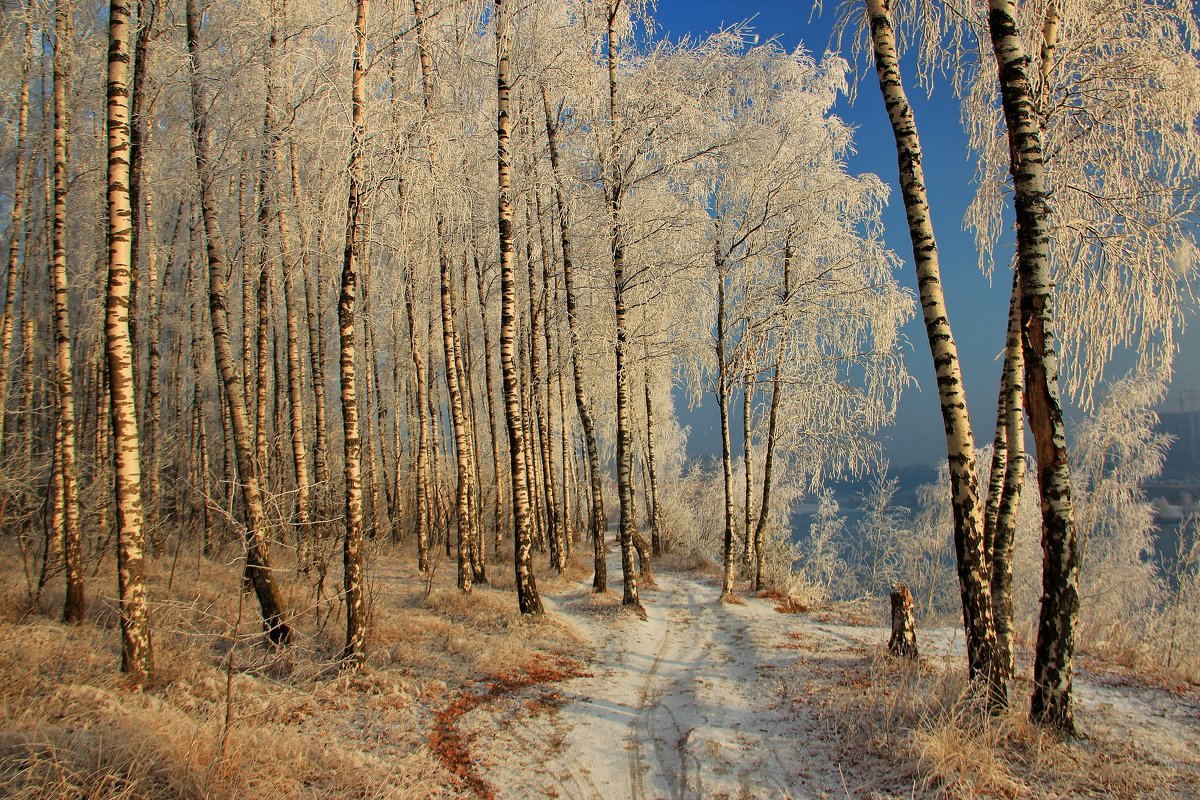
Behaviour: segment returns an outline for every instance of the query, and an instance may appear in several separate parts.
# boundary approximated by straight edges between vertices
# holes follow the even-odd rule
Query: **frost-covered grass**
[[[38,609],[29,609],[19,553],[4,553],[0,611],[0,796],[27,798],[386,798],[460,796],[463,784],[428,745],[434,716],[468,685],[561,659],[577,644],[555,621],[521,621],[512,594],[500,588],[479,587],[467,598],[453,587],[453,570],[442,565],[431,582],[418,575],[408,552],[379,552],[368,562],[373,621],[366,674],[348,677],[337,670],[345,613],[335,597],[341,571],[330,568],[321,604],[314,603],[316,579],[282,568],[278,572],[300,636],[295,646],[276,652],[264,648],[253,595],[239,602],[240,563],[232,546],[218,559],[199,559],[187,538],[171,579],[173,550],[150,564],[156,680],[147,692],[132,692],[120,679],[115,577],[109,562],[88,580],[89,619],[70,628],[57,622],[61,578],[50,583]],[[512,582],[502,564],[492,571],[498,583]]]
[[[925,658],[919,665],[894,660],[878,650],[847,671],[832,696],[831,709],[844,750],[853,758],[876,757],[890,761],[899,772],[914,775],[917,785],[935,796],[958,798],[993,797],[1189,797],[1200,777],[1200,753],[1179,744],[1195,736],[1195,723],[1186,721],[1191,701],[1130,680],[1111,693],[1093,676],[1078,684],[1080,736],[1067,742],[1028,721],[1029,680],[1016,680],[1011,696],[1012,706],[1008,712],[991,716],[968,689],[962,656]]]

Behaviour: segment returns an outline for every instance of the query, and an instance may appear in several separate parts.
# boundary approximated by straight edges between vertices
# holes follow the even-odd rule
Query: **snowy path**
[[[548,611],[569,622],[596,646],[597,674],[564,683],[554,712],[530,715],[497,731],[481,731],[476,744],[485,751],[480,761],[494,765],[485,776],[501,797],[642,798],[845,796],[847,787],[839,774],[831,736],[812,705],[793,705],[782,698],[779,686],[786,665],[788,681],[803,681],[813,688],[833,680],[836,670],[814,668],[802,675],[795,664],[796,639],[789,636],[789,616],[778,614],[765,600],[739,605],[716,604],[717,588],[711,582],[678,573],[657,576],[658,588],[641,591],[647,620],[614,610],[619,597],[619,563],[609,573],[616,576],[607,605],[598,605],[586,584],[547,600]],[[858,630],[826,626],[833,649],[847,658],[861,641]]]
[[[657,575],[658,587],[640,592],[647,619],[620,610],[620,564],[610,553],[608,594],[597,597],[586,580],[542,595],[548,612],[571,627],[593,648],[588,675],[555,684],[541,684],[483,707],[463,721],[483,781],[500,798],[637,798],[904,798],[924,795],[917,776],[874,753],[848,747],[829,716],[828,695],[856,691],[868,654],[882,649],[887,629],[823,622],[823,615],[778,613],[770,600],[753,598],[736,605],[717,604],[718,586],[711,578],[676,572]],[[1110,729],[1167,763],[1200,764],[1200,721],[1194,696],[1113,684],[1084,669],[1078,680],[1084,730]],[[961,658],[963,640],[958,630],[944,627],[919,634],[924,658]]]

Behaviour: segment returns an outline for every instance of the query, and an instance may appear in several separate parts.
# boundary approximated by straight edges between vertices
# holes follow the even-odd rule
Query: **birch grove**
[[[0,526],[20,546],[33,608],[51,599],[64,622],[88,624],[116,597],[123,669],[139,687],[156,681],[155,622],[179,571],[238,564],[227,590],[257,601],[256,641],[283,659],[301,648],[357,674],[385,652],[377,601],[396,576],[376,566],[390,556],[412,563],[429,599],[441,574],[463,594],[501,592],[527,618],[547,614],[538,585],[582,579],[603,596],[619,557],[622,607],[645,620],[656,568],[691,555],[720,566],[712,602],[807,584],[814,595],[887,594],[892,578],[910,584],[918,614],[930,613],[955,586],[970,679],[997,712],[1019,672],[1029,582],[1041,582],[1031,716],[1065,734],[1073,730],[1073,653],[1097,620],[1081,605],[1100,592],[1083,555],[1140,580],[1139,613],[1160,600],[1164,584],[1138,570],[1150,527],[1139,486],[1157,473],[1163,442],[1149,434],[1151,409],[1169,376],[1194,279],[1200,83],[1193,12],[1169,1],[1002,0],[958,6],[866,0],[845,5],[843,23],[861,28],[896,147],[899,188],[850,168],[855,129],[836,113],[851,91],[852,65],[838,55],[759,42],[744,25],[674,41],[655,33],[652,4],[635,0],[378,0],[334,5],[282,0],[113,0],[107,7],[29,2],[5,5],[0,78],[0,162],[5,251],[0,329]],[[1003,361],[994,417],[992,448],[977,446],[951,321],[971,312],[947,304],[937,243],[925,175],[945,156],[922,150],[902,68],[905,45],[918,49],[918,84],[946,67],[979,171],[967,218],[986,272],[1003,246],[1015,246],[1014,272],[992,300],[1004,310]],[[923,491],[919,523],[895,508],[881,441],[910,379],[905,329],[920,309],[945,433],[945,480]],[[861,525],[840,519],[831,481],[872,477]],[[710,463],[688,455],[692,405],[715,411]],[[1131,352],[1147,390],[1101,388],[1122,350]],[[912,253],[888,250],[882,226],[888,204],[903,205]],[[1135,538],[1121,538],[1101,519],[1104,496],[1127,506]],[[1072,399],[1093,410],[1074,452],[1064,409]],[[803,500],[820,507],[806,540],[792,527]],[[243,638],[241,598],[227,653],[229,676]],[[334,616],[346,623],[336,654],[321,637]],[[1128,485],[1104,469],[1114,452],[1131,465]],[[1040,512],[1041,571],[1028,534]],[[911,259],[916,293],[901,285]]]

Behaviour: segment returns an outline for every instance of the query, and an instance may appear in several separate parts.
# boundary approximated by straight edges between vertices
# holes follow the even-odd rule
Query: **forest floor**
[[[561,577],[538,567],[546,617],[522,620],[513,597],[511,567],[492,565],[491,583],[463,596],[454,586],[453,563],[441,556],[432,575],[417,574],[409,551],[382,548],[374,554],[369,576],[373,623],[366,670],[360,675],[338,674],[341,617],[335,564],[325,580],[281,569],[282,587],[300,637],[285,651],[263,649],[252,597],[239,601],[237,557],[203,559],[187,553],[150,562],[157,675],[149,690],[132,692],[117,673],[118,645],[111,565],[102,561],[90,571],[88,621],[77,627],[57,623],[53,583],[35,608],[27,606],[17,553],[9,552],[0,593],[0,798],[401,798],[438,797],[564,798],[1075,797],[1195,797],[1200,783],[1200,681],[1171,683],[1084,656],[1077,675],[1079,737],[1061,743],[1025,722],[1021,707],[998,719],[977,712],[963,688],[961,635],[954,629],[918,630],[922,662],[902,665],[885,656],[884,608],[862,604],[803,610],[786,598],[763,596],[720,605],[717,577],[679,561],[658,570],[656,585],[640,590],[646,617],[620,607],[621,575],[615,551],[609,555],[609,592],[593,594],[585,551]],[[1024,706],[1028,676],[1014,688],[1014,705]]]

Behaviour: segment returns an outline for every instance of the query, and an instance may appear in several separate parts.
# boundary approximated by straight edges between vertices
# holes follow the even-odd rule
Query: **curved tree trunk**
[[[880,87],[896,141],[900,181],[913,249],[923,316],[937,377],[942,416],[945,426],[953,508],[955,545],[967,643],[970,680],[986,682],[992,705],[1004,705],[1007,700],[996,656],[990,585],[990,570],[984,550],[982,520],[975,466],[974,445],[957,351],[949,323],[940,278],[940,268],[926,192],[921,150],[913,113],[902,84],[890,15],[890,0],[867,0],[868,19]]]
[[[604,541],[607,525],[604,509],[601,474],[595,428],[579,357],[580,344],[576,318],[577,302],[573,272],[573,246],[570,233],[570,217],[562,186],[557,143],[557,128],[552,119],[548,89],[543,85],[542,95],[546,121],[546,129],[557,203],[559,208],[559,217],[568,328],[571,342],[571,357],[575,399],[583,434],[588,465],[591,516],[589,528],[593,541],[594,568],[593,589],[597,592],[607,591],[607,570]]]
[[[1050,215],[1039,115],[1029,75],[1030,64],[1016,22],[1015,8],[1010,0],[989,0],[989,29],[998,66],[1001,99],[1007,125],[1017,227],[1017,269],[1020,282],[1026,405],[1036,447],[1043,527],[1043,588],[1036,649],[1031,717],[1068,735],[1073,732],[1072,685],[1074,634],[1079,612],[1079,561],[1054,330],[1052,287],[1049,261]]]
[[[272,573],[267,546],[267,522],[256,468],[252,431],[245,402],[244,386],[239,376],[231,345],[227,305],[226,258],[218,225],[213,188],[213,171],[209,161],[206,111],[209,107],[209,92],[200,73],[201,67],[199,32],[200,19],[199,0],[186,0],[187,41],[190,63],[193,140],[205,237],[209,278],[209,303],[215,358],[223,385],[247,518],[246,545],[247,574],[258,599],[267,636],[274,645],[290,643],[293,633],[286,620],[287,610]]]

